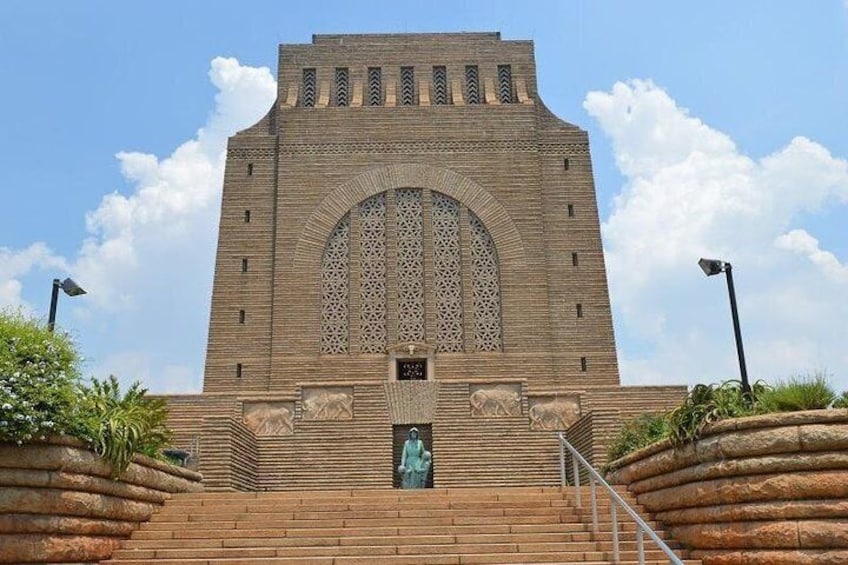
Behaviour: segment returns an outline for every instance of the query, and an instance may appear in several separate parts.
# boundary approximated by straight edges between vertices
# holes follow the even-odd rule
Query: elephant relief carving
[[[243,420],[246,426],[258,436],[278,436],[291,435],[293,431],[293,403],[266,403],[245,403],[243,410]]]
[[[482,387],[472,392],[469,398],[472,417],[504,417],[521,415],[521,398],[520,385],[499,385],[501,386]]]
[[[345,392],[326,390],[313,390],[308,392],[304,392],[302,405],[303,411],[302,415],[304,420],[348,420],[353,419],[353,397],[352,392]]]
[[[531,430],[546,431],[564,430],[580,418],[580,405],[577,399],[554,398],[552,399],[539,399],[532,403],[529,409],[530,426]]]

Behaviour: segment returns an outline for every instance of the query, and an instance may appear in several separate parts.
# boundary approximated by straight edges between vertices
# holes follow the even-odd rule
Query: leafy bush
[[[828,383],[824,374],[818,373],[812,375],[792,377],[785,381],[778,381],[772,388],[757,396],[757,412],[762,413],[787,412],[804,410],[823,409],[828,408],[837,398],[836,394]]]
[[[159,457],[162,449],[168,445],[172,434],[166,425],[167,417],[167,408],[164,400],[147,397],[147,390],[137,381],[122,395],[119,383],[115,375],[106,380],[102,381],[93,378],[91,387],[84,391],[82,401],[85,417],[85,426],[93,449],[112,464],[113,474],[117,475],[125,470],[136,453],[144,454],[153,457]]]
[[[628,454],[668,436],[670,429],[665,414],[655,413],[646,413],[625,423],[612,440],[608,448],[608,460],[613,461]]]
[[[833,406],[835,408],[848,408],[848,390],[846,390],[834,401]]]
[[[11,441],[20,444],[54,435],[68,435],[84,441],[100,455],[110,461],[115,477],[124,471],[135,453],[161,458],[160,450],[167,445],[171,435],[166,426],[167,411],[164,400],[150,398],[137,381],[122,395],[117,379],[113,376],[104,381],[93,380],[90,387],[83,386],[80,375],[80,358],[72,341],[67,334],[49,331],[44,323],[16,312],[0,311],[0,441]]]
[[[689,392],[681,405],[669,413],[668,419],[670,430],[669,438],[676,449],[699,439],[706,425],[725,419],[750,415],[754,413],[754,402],[769,388],[763,382],[756,382],[752,388],[752,398],[748,398],[743,392],[740,381],[729,380],[719,384],[698,384]]]
[[[49,332],[45,325],[18,312],[2,311],[0,315],[0,440],[21,443],[55,434],[75,434],[78,430],[78,398],[80,393],[79,358],[73,343],[67,334]]]

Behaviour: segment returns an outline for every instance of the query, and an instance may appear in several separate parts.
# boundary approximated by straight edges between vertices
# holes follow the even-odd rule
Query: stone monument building
[[[344,487],[387,487],[397,483],[399,451],[410,427],[416,425],[433,457],[431,481],[435,486],[555,484],[559,477],[555,431],[562,430],[596,463],[602,460],[607,436],[623,417],[676,403],[686,391],[683,387],[620,387],[587,132],[552,115],[539,97],[532,41],[503,41],[498,33],[316,35],[311,44],[279,46],[278,98],[264,119],[229,138],[203,393],[169,398],[178,443],[194,452],[208,488],[254,490]]]

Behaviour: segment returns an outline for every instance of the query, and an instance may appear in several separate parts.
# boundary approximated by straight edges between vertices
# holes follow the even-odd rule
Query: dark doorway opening
[[[399,359],[397,362],[397,379],[401,381],[408,380],[427,380],[427,363],[426,359]]]
[[[416,427],[419,431],[419,438],[423,441],[425,450],[429,451],[433,454],[432,443],[432,424],[409,424],[405,425],[393,425],[393,488],[401,488],[401,477],[397,470],[400,464],[402,452],[404,444],[408,437],[408,432],[412,427]],[[426,484],[426,488],[433,488],[434,466],[432,462]]]

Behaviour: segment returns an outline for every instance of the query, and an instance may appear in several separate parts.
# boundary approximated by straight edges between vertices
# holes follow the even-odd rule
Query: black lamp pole
[[[719,273],[723,271],[726,275],[737,352],[741,378],[743,393],[750,399],[752,391],[749,383],[745,359],[735,291],[732,273],[732,265],[728,262],[712,259],[699,259],[699,265],[708,277]]]
[[[58,300],[58,292],[60,288],[70,297],[86,294],[86,291],[70,278],[66,278],[63,282],[58,279],[53,279],[50,305],[48,319],[48,331],[52,332],[55,326],[56,312]]]
[[[58,300],[58,292],[62,282],[58,279],[53,279],[51,297],[48,320],[48,331],[52,332],[55,326],[56,312]]]

